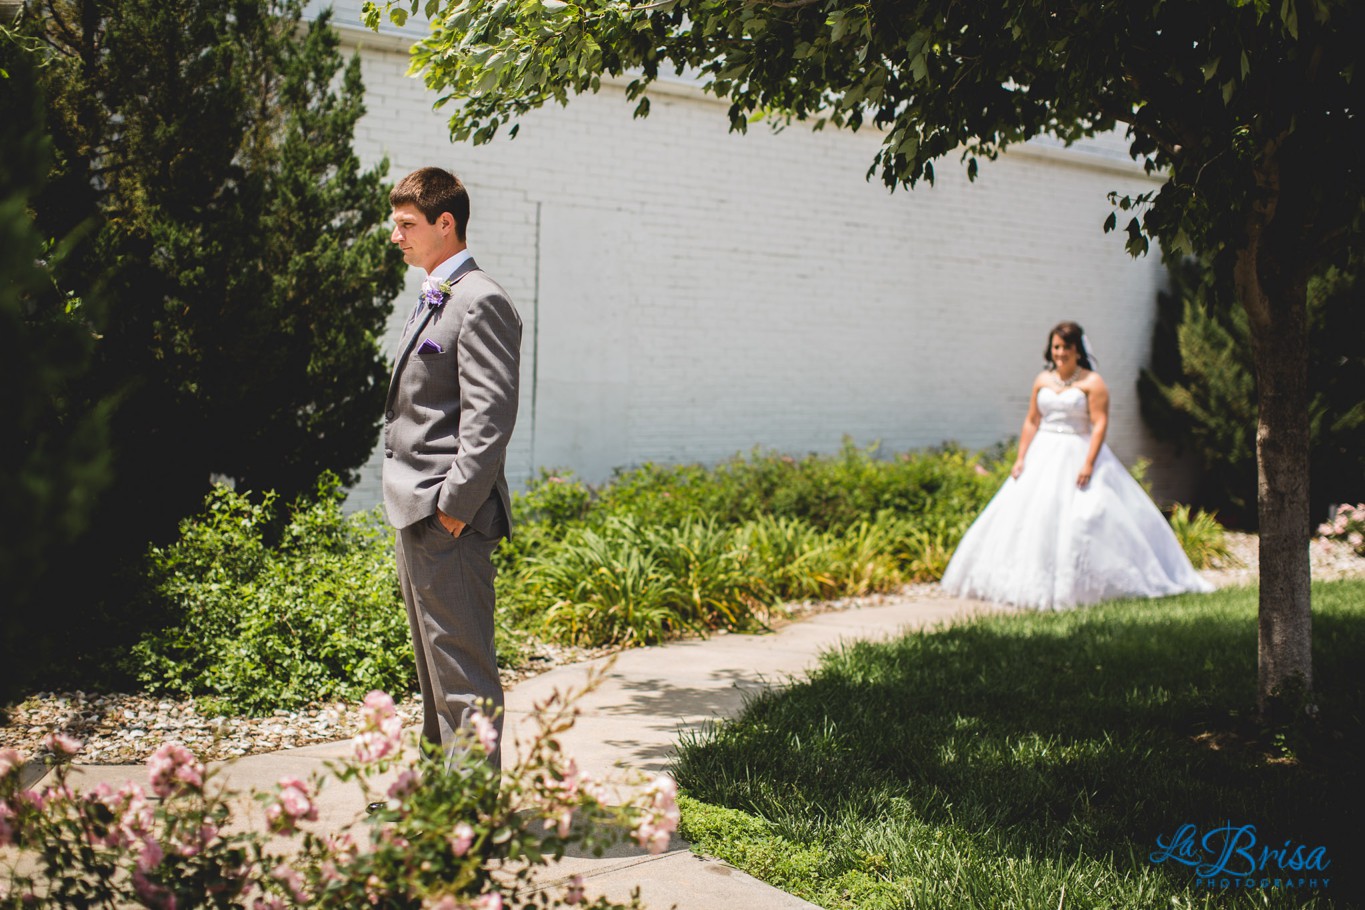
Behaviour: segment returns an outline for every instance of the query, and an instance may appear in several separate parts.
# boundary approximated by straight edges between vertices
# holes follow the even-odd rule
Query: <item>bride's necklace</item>
[[[1083,369],[1078,366],[1068,379],[1063,380],[1059,374],[1054,374],[1056,379],[1062,389],[1068,388],[1080,380]]]

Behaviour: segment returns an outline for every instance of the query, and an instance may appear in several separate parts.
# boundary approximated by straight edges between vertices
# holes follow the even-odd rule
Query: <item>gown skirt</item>
[[[1058,610],[1122,597],[1155,597],[1214,589],[1192,567],[1164,516],[1107,446],[1102,446],[1086,489],[1075,485],[1091,441],[1088,434],[1039,430],[1029,447],[1021,476],[1008,479],[963,537],[942,578],[942,588],[957,596],[1044,610]]]

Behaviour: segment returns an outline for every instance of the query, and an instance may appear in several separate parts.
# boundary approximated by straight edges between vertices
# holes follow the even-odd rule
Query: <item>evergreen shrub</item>
[[[1138,384],[1143,417],[1156,434],[1192,452],[1203,469],[1197,504],[1216,511],[1235,526],[1256,527],[1257,480],[1256,443],[1258,404],[1247,315],[1232,293],[1229,279],[1196,262],[1187,262],[1172,270],[1172,291],[1159,296],[1150,370],[1144,370]],[[1332,503],[1365,499],[1365,355],[1359,341],[1365,334],[1365,285],[1352,270],[1331,269],[1308,283],[1310,424],[1312,441],[1310,498],[1314,516],[1321,521]]]

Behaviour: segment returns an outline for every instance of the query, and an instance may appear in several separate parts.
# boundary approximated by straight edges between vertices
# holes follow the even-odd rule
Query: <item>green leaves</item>
[[[976,175],[981,157],[992,158],[1012,144],[1049,133],[1069,142],[1117,126],[1130,132],[1133,156],[1150,172],[1174,176],[1125,227],[1130,252],[1146,252],[1152,238],[1208,250],[1236,230],[1223,222],[1246,205],[1248,188],[1265,179],[1259,158],[1285,134],[1315,126],[1311,144],[1329,160],[1345,160],[1359,150],[1346,131],[1327,129],[1360,104],[1349,91],[1354,69],[1354,36],[1365,32],[1360,5],[1334,0],[1312,5],[1314,28],[1301,28],[1299,0],[1208,0],[1182,5],[1081,3],[1064,16],[1039,0],[1010,5],[924,0],[904,3],[736,4],[727,0],[680,0],[670,3],[460,0],[442,5],[457,21],[442,23],[414,51],[414,67],[445,97],[462,100],[451,116],[452,136],[484,141],[531,109],[600,88],[604,78],[632,73],[629,94],[640,117],[649,109],[637,101],[661,71],[693,72],[703,89],[727,101],[731,128],[741,131],[760,116],[779,126],[795,121],[857,129],[869,118],[883,130],[884,142],[867,173],[894,188],[932,179],[935,159],[964,148],[969,178]],[[478,58],[479,48],[497,49],[497,58]]]
[[[183,523],[179,540],[149,553],[150,582],[171,617],[166,629],[146,635],[133,649],[130,668],[151,691],[214,696],[225,709],[255,714],[335,698],[358,699],[371,689],[410,691],[413,682],[408,632],[393,570],[392,534],[373,514],[342,515],[343,494],[334,477],[324,478],[313,497],[299,501],[283,516],[273,495],[257,501],[222,487],[207,498],[203,515]]]

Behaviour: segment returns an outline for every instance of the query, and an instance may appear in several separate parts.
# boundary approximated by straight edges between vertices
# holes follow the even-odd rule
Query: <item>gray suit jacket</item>
[[[401,529],[434,515],[437,508],[487,534],[511,534],[510,498],[504,470],[507,445],[515,424],[518,402],[521,321],[505,290],[469,259],[448,279],[453,286],[449,300],[439,308],[423,307],[401,337],[387,398],[384,428],[383,493],[389,523]]]

